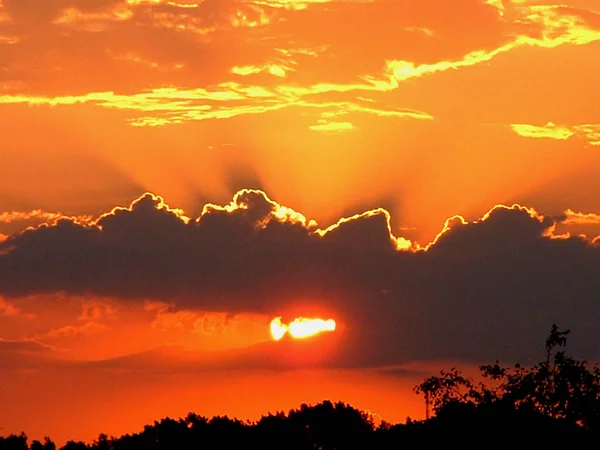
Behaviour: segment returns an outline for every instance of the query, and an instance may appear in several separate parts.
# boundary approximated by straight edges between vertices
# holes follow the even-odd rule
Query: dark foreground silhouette
[[[426,379],[414,389],[417,393],[424,395],[428,416],[430,408],[435,415],[423,421],[408,420],[403,424],[375,423],[370,415],[341,402],[326,401],[313,406],[303,405],[286,413],[269,414],[254,422],[222,417],[206,418],[193,413],[177,420],[166,418],[145,427],[141,432],[112,438],[102,434],[92,443],[69,441],[60,449],[67,450],[153,450],[230,449],[294,450],[393,449],[408,443],[439,443],[442,435],[446,444],[450,442],[482,447],[495,447],[499,441],[509,441],[518,448],[524,445],[523,436],[535,437],[537,444],[568,436],[570,443],[588,441],[600,432],[600,369],[569,357],[560,348],[565,347],[569,330],[561,331],[554,324],[546,342],[545,360],[529,368],[517,364],[511,367],[503,367],[498,364],[480,366],[482,381],[476,382],[454,368]],[[26,434],[0,437],[0,450],[56,450],[56,445],[49,439],[29,443]],[[551,448],[560,441],[552,441]]]

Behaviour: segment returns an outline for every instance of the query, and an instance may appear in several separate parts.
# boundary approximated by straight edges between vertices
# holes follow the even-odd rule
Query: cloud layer
[[[59,105],[88,104],[107,109],[126,111],[133,126],[161,126],[177,123],[257,114],[289,108],[306,109],[311,116],[326,115],[308,127],[317,131],[349,131],[357,115],[433,119],[434,113],[376,99],[367,107],[359,97],[384,95],[417,78],[489,63],[507,53],[529,48],[552,49],[567,45],[585,46],[600,40],[600,20],[597,13],[586,8],[525,1],[487,2],[482,0],[401,2],[337,0],[305,1],[206,0],[199,2],[113,0],[41,2],[34,9],[16,0],[6,0],[0,8],[0,54],[4,56],[4,95],[0,90],[0,104]],[[48,64],[37,68],[21,58],[24,53],[31,59],[44,58]],[[350,114],[352,119],[341,121],[329,120],[332,116]],[[48,70],[61,74],[48,83]],[[102,68],[92,76],[88,68]]]
[[[478,221],[468,222],[458,216],[448,220],[437,238],[426,246],[392,235],[390,214],[381,208],[344,219],[324,230],[301,214],[273,201],[260,190],[241,190],[227,206],[207,204],[199,217],[191,219],[153,194],[145,194],[126,208],[117,208],[89,223],[66,218],[12,235],[0,244],[0,293],[9,297],[58,292],[75,295],[111,297],[123,302],[166,301],[183,310],[280,315],[321,315],[334,317],[341,325],[329,364],[336,366],[389,365],[417,359],[454,358],[478,361],[489,357],[530,358],[540,354],[537,345],[552,321],[575,330],[574,346],[589,358],[598,357],[600,306],[600,246],[597,240],[555,233],[556,225],[580,222],[592,216],[570,212],[554,218],[521,206],[497,206]]]

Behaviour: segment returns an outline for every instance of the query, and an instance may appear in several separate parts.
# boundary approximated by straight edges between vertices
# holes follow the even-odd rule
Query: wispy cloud
[[[410,61],[402,60],[389,60],[386,64],[386,70],[398,83],[426,75],[469,67],[488,62],[501,54],[509,52],[520,47],[530,46],[551,49],[565,44],[586,45],[600,40],[600,29],[592,25],[580,15],[576,9],[557,6],[524,6],[521,8],[522,16],[520,22],[533,30],[530,34],[521,34],[509,42],[492,50],[475,50],[465,55],[462,59],[442,61],[426,64],[416,64]],[[497,6],[498,2],[493,0],[491,3]],[[595,17],[600,20],[600,16]]]
[[[231,70],[232,73],[238,75],[245,76],[262,73],[268,73],[272,75],[277,77],[284,78],[289,70],[293,70],[292,68],[277,64],[266,64],[261,66],[248,65],[244,66],[234,66]]]
[[[7,23],[11,21],[11,19],[10,15],[8,11],[6,11],[3,0],[0,0],[0,24],[5,23]]]
[[[80,325],[67,325],[59,328],[53,329],[46,333],[47,334],[37,336],[36,339],[41,340],[72,337],[81,336],[88,336],[107,332],[111,329],[106,324],[95,322],[87,322]]]
[[[15,317],[21,315],[21,310],[15,306],[11,303],[0,297],[0,316]]]
[[[59,212],[52,212],[44,211],[40,209],[35,210],[26,212],[19,211],[3,212],[0,213],[0,223],[8,224],[20,221],[44,221],[42,222],[52,223],[60,219],[67,218],[75,220],[81,223],[92,221],[92,216],[83,215],[77,217],[67,216]]]
[[[576,212],[570,209],[567,209],[564,214],[565,216],[561,223],[569,225],[600,225],[600,214],[592,213],[586,213]]]
[[[325,132],[336,132],[349,131],[354,129],[354,125],[349,122],[328,122],[325,120],[320,120],[318,125],[309,126],[310,130]]]
[[[446,59],[423,63],[415,60],[389,58],[382,60],[380,72],[341,67],[339,72],[352,71],[333,82],[326,72],[312,71],[307,79],[307,67],[317,65],[318,56],[334,57],[340,52],[327,41],[291,40],[287,36],[287,21],[300,20],[311,5],[325,18],[324,0],[304,1],[278,0],[246,1],[231,0],[219,5],[213,2],[176,2],[160,0],[127,0],[103,9],[87,10],[73,6],[59,11],[53,22],[58,26],[82,26],[89,31],[114,32],[105,26],[112,24],[121,32],[132,27],[132,22],[146,30],[160,28],[192,36],[193,50],[215,49],[234,38],[244,42],[243,52],[236,55],[214,75],[216,82],[199,85],[185,82],[125,93],[115,90],[95,91],[73,95],[48,95],[9,91],[0,97],[0,104],[20,104],[58,106],[83,104],[131,112],[130,123],[135,126],[161,126],[191,121],[231,118],[242,115],[266,113],[289,107],[313,108],[316,103],[334,101],[355,113],[401,118],[433,118],[424,112],[388,108],[381,99],[407,81],[425,76],[487,63],[498,56],[522,47],[553,48],[563,45],[586,45],[600,40],[599,17],[596,13],[567,7],[510,3],[516,17],[502,45],[469,51],[460,59]],[[138,65],[166,73],[191,71],[191,62],[183,57],[166,61],[143,52],[124,48],[120,50],[104,50],[114,61]],[[417,24],[402,28],[418,31],[428,37],[444,38],[434,29]],[[340,9],[352,4],[358,7],[367,7],[371,2],[339,2]],[[372,94],[378,99],[367,105],[356,98]],[[499,1],[487,1],[501,13],[507,4]],[[580,128],[576,133],[593,135],[597,130]],[[269,50],[263,45],[267,37],[273,44]],[[263,34],[253,29],[267,27]],[[594,146],[598,139],[589,138]],[[334,122],[348,124],[350,120]]]
[[[544,126],[539,126],[527,124],[511,124],[510,126],[519,136],[534,138],[544,138],[560,140],[567,140],[575,134],[570,128],[562,126],[558,126],[552,123],[549,123]]]
[[[109,109],[116,109],[153,114],[131,119],[131,124],[137,126],[158,126],[189,121],[230,118],[241,115],[258,114],[288,107],[321,108],[333,107],[353,112],[382,116],[419,119],[432,119],[431,115],[423,112],[407,109],[379,107],[376,103],[366,104],[362,102],[315,102],[302,99],[312,95],[356,89],[377,90],[375,85],[367,84],[360,86],[334,85],[316,85],[311,87],[279,86],[273,88],[229,82],[225,82],[212,89],[199,88],[195,89],[162,88],[132,95],[117,94],[113,92],[101,92],[75,96],[49,97],[21,95],[0,95],[0,103],[58,106],[81,104],[90,104]]]
[[[600,146],[600,124],[564,125],[558,125],[551,122],[543,126],[524,124],[511,124],[510,127],[516,133],[521,136],[529,138],[541,138],[559,140],[567,140],[574,137],[578,137],[584,141],[589,145],[594,146]]]
[[[340,0],[250,0],[251,3],[258,5],[262,5],[274,8],[282,8],[290,10],[301,10],[305,9],[311,5],[319,4],[323,4],[338,1]],[[353,0],[356,1],[361,1],[359,0]]]

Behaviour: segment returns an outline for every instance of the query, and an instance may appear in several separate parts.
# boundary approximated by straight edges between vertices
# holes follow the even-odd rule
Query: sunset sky
[[[25,431],[34,438],[93,440],[100,432],[121,435],[167,415],[179,417],[190,411],[254,419],[267,412],[328,399],[345,401],[394,423],[424,416],[423,402],[410,389],[424,377],[455,364],[467,367],[493,360],[532,362],[543,356],[543,341],[552,323],[571,330],[571,350],[587,360],[600,360],[600,45],[600,2],[593,0],[0,0],[0,434]],[[334,319],[337,329],[306,339],[272,339],[268,325],[278,316],[286,324],[298,317]]]

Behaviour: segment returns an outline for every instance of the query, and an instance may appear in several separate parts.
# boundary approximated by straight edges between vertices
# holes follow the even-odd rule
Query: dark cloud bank
[[[277,218],[278,206],[259,191],[240,191],[230,211],[208,205],[200,219],[188,221],[162,203],[161,199],[147,193],[128,208],[117,209],[99,218],[96,225],[82,225],[67,219],[16,234],[0,244],[0,294],[10,297],[52,292],[111,296],[127,301],[158,299],[172,301],[180,308],[234,312],[329,314],[341,323],[328,359],[320,363],[336,366],[388,365],[418,359],[449,358],[480,362],[488,359],[520,360],[539,359],[543,352],[543,340],[553,321],[572,330],[570,350],[589,359],[600,359],[600,245],[580,237],[554,238],[551,232],[556,220],[517,206],[495,208],[482,220],[467,224],[458,219],[448,222],[448,227],[429,248],[397,251],[384,211],[353,218],[322,235],[311,225]],[[243,358],[268,358],[277,342],[254,350]]]

